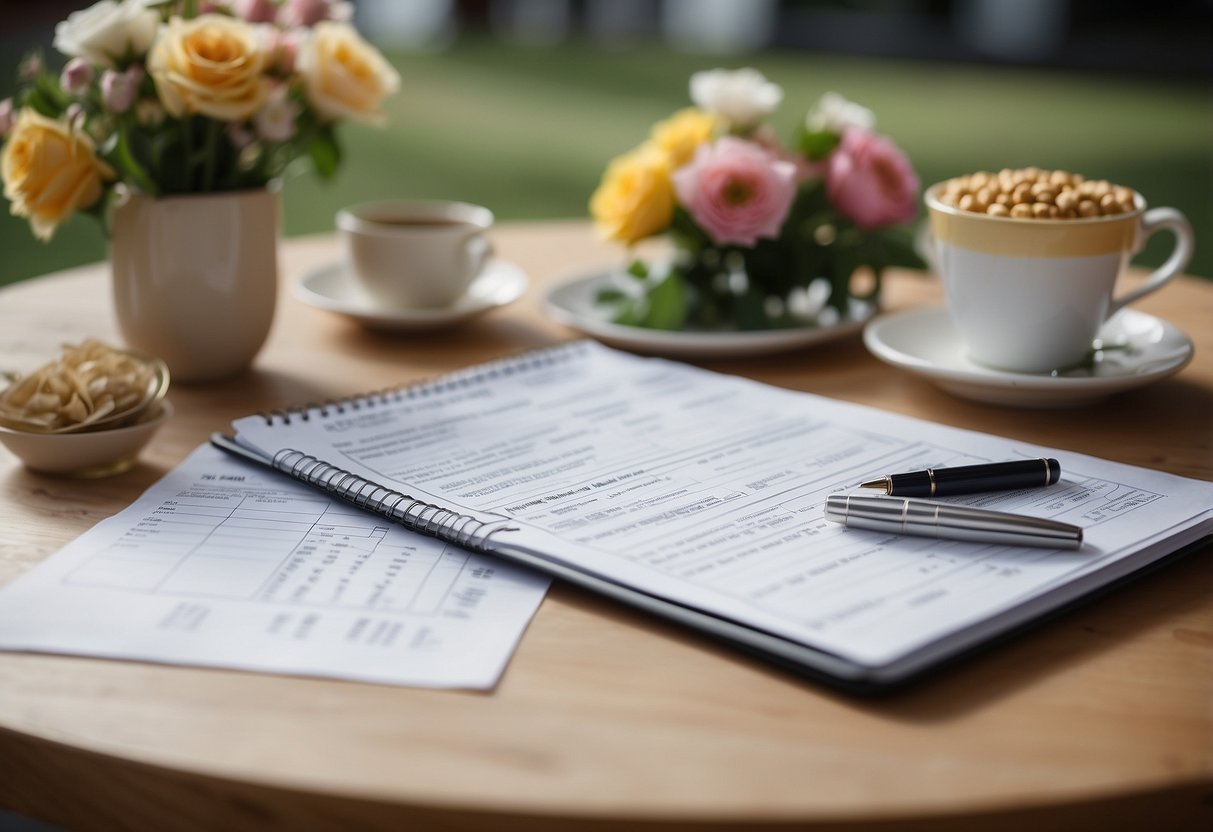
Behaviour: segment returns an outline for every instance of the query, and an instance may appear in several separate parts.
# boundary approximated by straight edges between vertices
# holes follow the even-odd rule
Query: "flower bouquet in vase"
[[[830,325],[866,317],[875,309],[883,270],[889,266],[918,266],[907,224],[916,216],[919,181],[905,155],[889,138],[874,133],[875,119],[869,110],[830,92],[807,115],[790,146],[782,145],[767,121],[782,101],[783,91],[753,69],[715,70],[694,74],[689,87],[694,105],[655,125],[645,143],[611,162],[590,202],[590,212],[603,238],[630,246],[654,235],[668,234],[675,249],[672,257],[654,262],[634,260],[628,270],[630,279],[598,292],[597,303],[609,309],[615,323],[666,330],[751,330]]]
[[[277,181],[296,160],[308,159],[320,177],[332,177],[341,158],[334,126],[343,119],[381,122],[380,105],[400,84],[396,71],[349,24],[352,6],[335,0],[102,0],[56,25],[54,45],[67,59],[60,72],[52,72],[36,54],[22,63],[20,90],[0,105],[0,175],[14,214],[28,218],[35,236],[49,241],[60,224],[77,212],[93,214],[110,228],[115,309],[120,330],[130,346],[164,359],[177,380],[203,380],[228,376],[248,366],[270,332],[276,295],[278,215]]]

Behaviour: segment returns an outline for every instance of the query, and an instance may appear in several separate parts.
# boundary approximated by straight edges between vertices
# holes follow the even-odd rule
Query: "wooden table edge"
[[[0,726],[0,743],[11,749],[5,765],[20,766],[25,772],[39,772],[44,783],[86,782],[85,795],[116,795],[138,783],[126,801],[73,801],[47,813],[45,803],[30,802],[27,795],[13,795],[0,782],[0,799],[13,810],[53,823],[72,825],[87,820],[87,828],[133,828],[130,821],[149,809],[207,804],[205,812],[156,818],[166,828],[203,832],[223,827],[241,828],[251,820],[273,827],[295,830],[432,828],[452,832],[492,829],[544,831],[627,829],[631,832],[667,832],[671,830],[725,832],[793,827],[821,832],[879,828],[895,825],[898,832],[965,830],[1063,830],[1137,828],[1148,820],[1155,829],[1179,830],[1208,819],[1213,795],[1213,775],[1169,783],[1161,789],[1073,794],[1069,800],[1035,803],[1025,799],[1013,805],[981,804],[952,807],[947,811],[887,812],[859,817],[842,813],[770,815],[680,812],[631,813],[626,809],[578,814],[544,811],[534,806],[449,804],[436,801],[395,799],[378,793],[337,792],[267,779],[236,779],[221,774],[121,756]],[[1108,817],[1117,817],[1129,825],[1108,827]]]

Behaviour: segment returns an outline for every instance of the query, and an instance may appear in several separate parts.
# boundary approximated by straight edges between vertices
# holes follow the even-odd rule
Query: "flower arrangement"
[[[258,188],[278,178],[294,160],[308,156],[318,175],[331,178],[341,159],[334,127],[342,118],[380,123],[382,101],[400,85],[397,73],[350,25],[351,5],[337,0],[231,0],[217,3],[192,0],[102,0],[56,24],[54,47],[69,60],[57,75],[36,54],[26,59],[19,70],[23,84],[14,97],[0,102],[0,176],[14,215],[27,217],[36,236],[47,241],[61,223],[80,210],[104,217],[109,198],[124,187],[152,196]]]
[[[807,114],[790,148],[781,145],[767,121],[782,102],[783,91],[754,69],[696,72],[689,85],[693,105],[654,125],[647,142],[610,162],[589,206],[601,237],[630,246],[653,235],[668,234],[676,246],[674,258],[658,265],[635,260],[628,271],[635,283],[601,291],[596,300],[613,311],[615,322],[658,329],[711,328],[761,329],[831,323],[850,315],[853,301],[873,301],[878,295],[882,270],[889,265],[919,265],[905,224],[916,216],[919,181],[904,153],[889,138],[873,133],[875,119],[870,110],[829,92]],[[861,266],[871,271],[870,285],[860,291],[852,277]]]

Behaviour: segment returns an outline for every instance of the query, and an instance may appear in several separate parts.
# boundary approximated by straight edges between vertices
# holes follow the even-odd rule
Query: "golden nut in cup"
[[[1062,170],[1043,170],[1034,166],[1017,170],[1005,169],[996,174],[984,171],[954,178],[943,183],[941,202],[969,212],[1028,219],[1072,219],[1121,214],[1133,211],[1136,207],[1133,190],[1104,180],[1088,180],[1081,175]]]

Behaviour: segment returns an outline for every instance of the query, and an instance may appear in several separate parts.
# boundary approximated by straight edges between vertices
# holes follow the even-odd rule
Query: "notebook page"
[[[241,462],[208,445],[200,448],[125,510],[98,525],[0,591],[0,649],[45,651],[437,687],[490,688],[495,685],[545,592],[548,580],[534,573],[415,534],[251,463]]]
[[[1118,560],[1157,556],[1161,540],[1206,535],[1213,524],[1213,485],[930,423],[660,360],[639,358],[586,342],[566,351],[568,359],[512,374],[495,374],[439,395],[419,396],[334,417],[269,426],[259,417],[236,422],[241,437],[265,449],[298,448],[389,486],[444,504],[510,517],[522,527],[517,539],[529,548],[577,567],[867,664],[882,665]],[[1087,543],[1078,551],[1032,549],[894,536],[839,527],[823,519],[825,497],[883,473],[1040,456],[1060,458],[1064,480],[1051,488],[952,499],[956,502],[1056,519],[1085,527]]]

